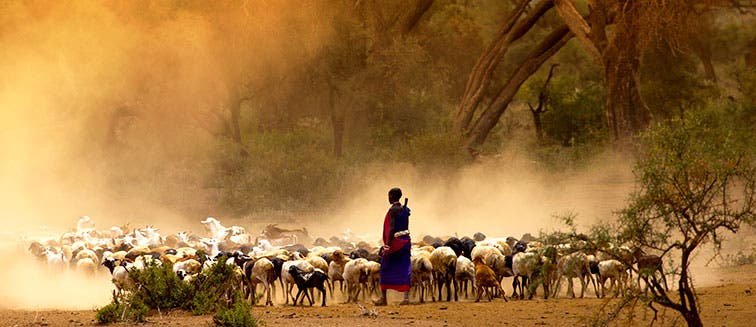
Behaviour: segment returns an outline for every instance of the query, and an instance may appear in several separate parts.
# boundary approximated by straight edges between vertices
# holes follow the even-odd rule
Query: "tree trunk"
[[[231,138],[235,144],[236,143],[240,150],[240,155],[244,157],[249,155],[244,145],[242,140],[240,124],[241,106],[243,102],[247,100],[246,98],[236,98],[232,103],[229,109],[230,111],[230,120],[229,122],[230,126]]]
[[[469,77],[464,94],[457,111],[454,121],[454,129],[462,134],[466,132],[490,85],[492,74],[507,52],[511,43],[522,37],[553,5],[553,1],[541,1],[536,7],[529,11],[526,17],[519,21],[531,0],[521,0],[506,19],[499,34],[476,63]]]
[[[745,58],[745,62],[747,67],[756,68],[756,36],[751,42],[749,47],[749,51],[746,55]]]
[[[604,64],[604,72],[607,92],[606,109],[607,122],[609,126],[610,138],[613,143],[621,146],[627,144],[636,133],[644,129],[650,121],[650,112],[641,97],[640,92],[639,72],[641,51],[638,47],[638,35],[631,22],[623,26],[616,26],[616,34],[611,43],[603,54]],[[626,19],[633,19],[631,13]]]
[[[541,118],[541,114],[545,112],[541,110],[539,110],[540,108],[535,109],[531,108],[531,113],[532,113],[535,131],[538,142],[542,142],[543,140],[543,130]]]
[[[430,9],[434,1],[435,0],[417,0],[413,8],[408,14],[406,18],[402,23],[400,27],[400,34],[405,35],[412,31],[417,25],[426,12]]]
[[[708,44],[704,43],[699,36],[694,36],[693,41],[692,39],[694,53],[698,57],[702,64],[704,69],[704,75],[705,79],[715,83],[717,82],[716,72],[713,65],[712,61],[712,57],[711,50]]]
[[[490,132],[500,119],[522,84],[540,68],[542,64],[557,52],[573,35],[566,26],[562,26],[551,33],[531,52],[527,56],[515,71],[493,101],[481,115],[471,129],[465,141],[465,145],[471,153],[475,153],[477,148],[484,143]]]
[[[528,104],[530,110],[533,116],[533,121],[537,139],[538,143],[543,141],[543,129],[542,124],[541,115],[547,111],[547,103],[549,100],[548,89],[548,85],[553,76],[555,68],[559,65],[557,64],[552,64],[547,77],[539,93],[538,98],[538,103],[535,109],[532,105]]]
[[[331,112],[331,119],[334,143],[333,144],[333,153],[337,158],[341,158],[343,153],[343,140],[345,124],[345,111],[340,107],[336,105],[336,92],[333,86],[329,84],[329,104]]]
[[[694,312],[687,311],[683,313],[683,316],[686,321],[688,325],[688,327],[703,327],[703,324],[701,320],[700,316],[697,312],[693,311]]]

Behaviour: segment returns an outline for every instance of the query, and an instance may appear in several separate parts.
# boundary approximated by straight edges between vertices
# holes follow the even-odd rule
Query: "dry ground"
[[[364,316],[356,304],[343,304],[333,301],[326,307],[296,307],[286,306],[266,307],[258,306],[253,308],[253,315],[269,326],[383,326],[531,326],[582,326],[588,324],[590,317],[597,315],[601,307],[609,301],[593,298],[577,299],[562,298],[546,300],[539,299],[503,302],[500,298],[490,302],[473,303],[470,299],[454,303],[442,302],[399,306],[397,297],[388,306],[376,308],[366,304],[368,310],[375,309],[377,317]],[[702,315],[706,326],[756,326],[756,265],[713,269],[699,283],[709,285],[698,289],[703,309]],[[74,311],[51,310],[46,311],[0,310],[0,326],[89,326],[95,324],[94,310]],[[147,325],[164,326],[212,326],[212,316],[192,316],[186,312],[155,313],[149,319]],[[660,313],[660,319],[656,326],[685,325],[676,313],[668,310]],[[648,325],[652,316],[650,311],[639,308],[633,325]],[[629,325],[628,321],[618,321],[615,326]]]

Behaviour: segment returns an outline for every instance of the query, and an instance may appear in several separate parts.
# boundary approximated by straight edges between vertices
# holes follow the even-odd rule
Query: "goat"
[[[298,292],[294,298],[293,305],[296,306],[297,301],[302,293],[304,293],[303,301],[305,296],[312,307],[313,302],[308,292],[309,289],[315,288],[320,291],[322,302],[321,306],[326,306],[326,294],[325,283],[328,279],[328,276],[322,271],[318,269],[306,274],[302,274],[302,273],[297,266],[291,266],[289,269],[289,274],[293,277],[298,288]]]
[[[664,272],[662,258],[656,255],[638,255],[636,258],[638,273],[637,282],[640,287],[641,277],[645,282],[644,294],[648,289],[648,285],[650,285],[649,276],[657,285],[656,276],[656,271],[660,273],[665,291],[669,291],[668,286]]]
[[[475,268],[475,286],[477,290],[477,296],[475,302],[479,302],[484,290],[486,293],[490,302],[493,298],[493,294],[487,289],[491,287],[499,291],[506,303],[508,301],[506,298],[505,293],[493,270],[484,263],[482,257],[478,257],[473,261]]]

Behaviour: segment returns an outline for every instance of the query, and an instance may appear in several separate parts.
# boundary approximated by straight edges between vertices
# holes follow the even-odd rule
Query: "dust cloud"
[[[25,253],[24,242],[42,236],[52,237],[72,228],[79,216],[90,215],[99,229],[130,223],[133,228],[152,223],[164,233],[185,229],[200,232],[199,219],[216,215],[214,191],[206,185],[218,131],[225,124],[216,115],[235,100],[235,85],[264,86],[315,54],[329,41],[328,12],[311,4],[258,1],[253,8],[245,2],[223,2],[85,1],[63,2],[33,1],[11,1],[0,4],[0,155],[0,203],[4,233],[0,238],[3,253]],[[336,196],[341,199],[325,212],[304,214],[288,221],[294,227],[305,226],[316,236],[340,235],[347,229],[364,238],[377,240],[387,206],[386,191],[393,186],[402,187],[413,211],[410,224],[413,235],[469,235],[479,231],[491,236],[515,236],[563,227],[552,215],[575,211],[581,225],[611,218],[612,210],[620,209],[632,185],[629,160],[610,155],[600,156],[584,170],[545,174],[538,165],[513,152],[454,171],[423,172],[411,165],[374,165],[348,178],[346,189]],[[47,274],[40,262],[20,255],[5,257],[0,275],[0,301],[6,308],[36,308],[86,309],[107,303],[112,288],[106,273],[91,280],[71,273]],[[249,227],[276,222],[275,214],[264,217],[218,217],[225,223],[229,221]]]
[[[558,173],[546,173],[537,163],[525,161],[522,156],[510,155],[491,159],[454,172],[429,173],[420,171],[410,165],[375,167],[356,178],[353,190],[346,193],[342,204],[334,212],[334,223],[327,226],[339,231],[349,228],[355,233],[379,238],[383,217],[388,207],[387,190],[395,186],[401,187],[411,209],[410,229],[416,238],[426,234],[444,236],[471,236],[476,232],[482,232],[491,237],[521,236],[524,232],[537,235],[539,231],[550,231],[566,228],[555,216],[573,212],[578,215],[576,222],[583,227],[595,222],[612,220],[613,211],[621,209],[633,185],[630,161],[615,155],[599,156],[583,170]]]
[[[269,82],[313,55],[329,37],[326,12],[312,4],[269,2],[217,2],[87,1],[65,2],[33,1],[11,1],[0,4],[0,128],[0,200],[6,229],[21,230],[42,225],[66,230],[77,217],[90,214],[101,224],[121,224],[126,220],[139,225],[154,222],[157,216],[165,224],[193,221],[214,213],[215,191],[208,184],[212,158],[224,121],[217,116],[236,99],[234,86],[241,85],[251,88]]]
[[[107,304],[110,300],[113,287],[110,281],[110,275],[107,270],[98,272],[95,276],[87,276],[72,270],[53,272],[46,271],[43,263],[35,262],[29,257],[21,255],[9,260],[3,260],[3,268],[0,273],[0,309],[14,309],[37,310],[55,309],[66,310],[87,310]],[[4,253],[11,253],[15,250],[11,247],[0,247],[0,251]]]
[[[106,274],[90,280],[71,273],[45,274],[42,264],[24,256],[26,241],[56,235],[73,228],[78,217],[92,215],[99,229],[129,223],[133,226],[158,225],[165,233],[173,230],[168,227],[192,225],[199,233],[198,220],[213,214],[214,191],[205,185],[217,134],[224,122],[216,116],[235,99],[234,85],[254,86],[270,82],[271,77],[281,76],[317,51],[328,39],[327,14],[314,4],[259,2],[215,1],[156,2],[152,1],[3,1],[0,5],[0,105],[0,205],[3,225],[0,243],[4,256],[0,273],[0,303],[7,308],[90,308],[107,303],[112,287]],[[177,209],[177,202],[186,206]]]

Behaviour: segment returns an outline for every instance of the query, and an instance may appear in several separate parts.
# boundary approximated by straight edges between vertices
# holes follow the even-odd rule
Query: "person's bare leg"
[[[408,291],[404,292],[404,298],[400,303],[400,305],[405,305],[409,304],[409,297],[410,293],[411,292]]]
[[[381,290],[381,298],[376,301],[374,301],[374,304],[377,306],[383,306],[387,305],[387,303],[386,290]]]

